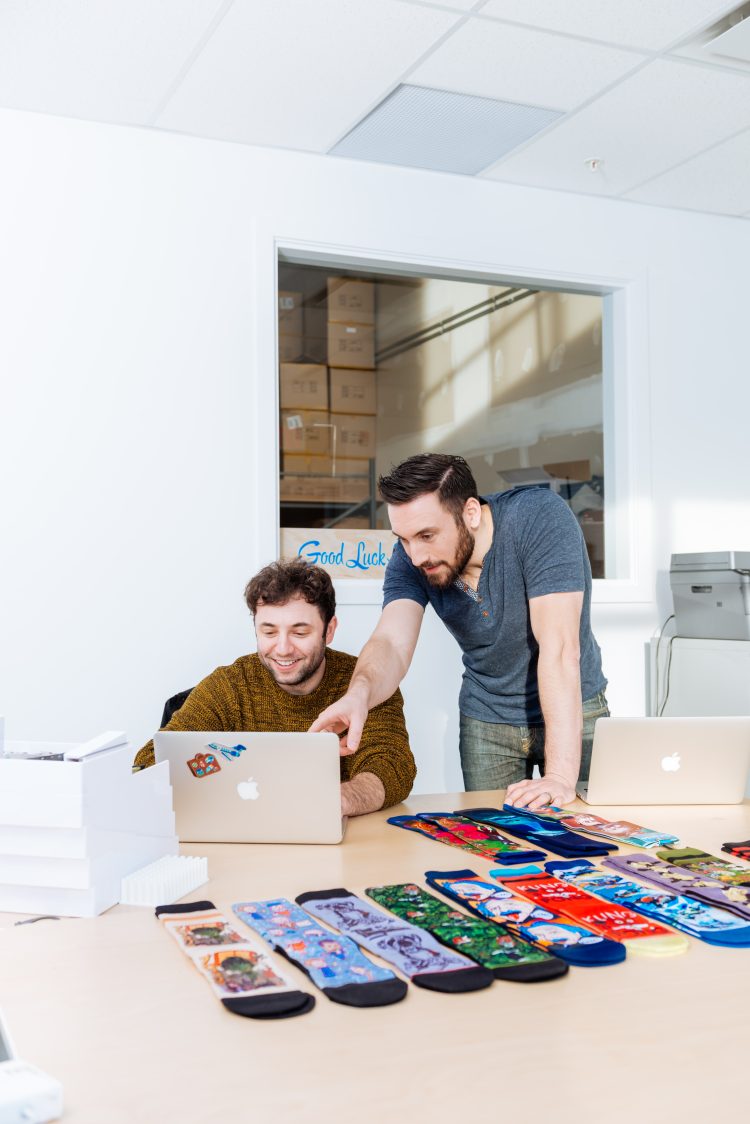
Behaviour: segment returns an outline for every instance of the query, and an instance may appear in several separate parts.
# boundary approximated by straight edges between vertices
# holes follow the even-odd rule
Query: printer
[[[750,551],[712,551],[708,552],[671,554],[670,581],[674,604],[676,635],[681,637],[750,640]]]

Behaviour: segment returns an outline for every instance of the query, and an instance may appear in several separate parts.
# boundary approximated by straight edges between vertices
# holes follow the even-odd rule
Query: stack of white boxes
[[[133,749],[126,743],[79,760],[29,760],[0,756],[0,911],[87,917],[99,914],[120,901],[121,879],[126,875],[162,857],[178,854],[168,763],[163,763],[134,774],[132,768]],[[58,747],[61,752],[72,748],[66,745]]]

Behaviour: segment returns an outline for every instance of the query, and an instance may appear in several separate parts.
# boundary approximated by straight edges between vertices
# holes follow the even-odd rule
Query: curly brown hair
[[[249,581],[244,592],[245,601],[254,617],[259,605],[282,605],[296,597],[301,597],[308,603],[318,607],[326,629],[334,616],[336,609],[335,591],[329,574],[324,569],[298,558],[280,560],[267,565]]]

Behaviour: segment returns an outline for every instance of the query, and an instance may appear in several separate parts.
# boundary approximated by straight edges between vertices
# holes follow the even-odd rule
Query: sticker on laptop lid
[[[221,767],[216,757],[213,753],[208,754],[198,753],[194,758],[187,761],[187,766],[190,771],[196,778],[200,778],[211,775],[220,771]]]

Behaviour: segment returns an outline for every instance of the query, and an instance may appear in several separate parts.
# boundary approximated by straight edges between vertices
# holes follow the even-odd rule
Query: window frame
[[[256,389],[256,449],[268,448],[268,433],[278,433],[278,267],[279,261],[385,274],[439,277],[490,284],[517,283],[552,290],[586,293],[603,297],[603,421],[606,492],[605,513],[606,567],[620,576],[593,579],[592,601],[595,605],[649,603],[653,601],[653,549],[651,519],[650,413],[648,386],[647,279],[645,273],[628,277],[573,274],[551,269],[526,269],[507,263],[472,262],[446,258],[409,256],[306,241],[274,235],[257,254],[255,329],[257,370]],[[280,544],[279,505],[280,448],[277,435],[274,457],[263,456],[255,474],[255,509],[258,514],[255,554],[261,563],[278,556]],[[336,579],[337,598],[342,605],[380,605],[383,581],[372,579]],[[274,371],[273,394],[260,372]],[[264,481],[272,464],[273,480],[261,487],[261,474]]]

